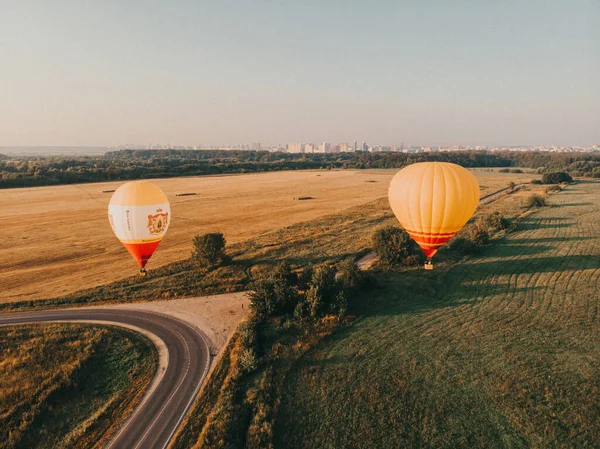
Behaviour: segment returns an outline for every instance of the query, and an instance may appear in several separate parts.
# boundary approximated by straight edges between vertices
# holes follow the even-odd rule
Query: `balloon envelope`
[[[117,189],[111,198],[108,209],[108,216],[113,232],[137,262],[139,266],[143,269],[167,231],[171,217],[170,204],[164,192],[156,185],[147,181],[132,181],[124,184]]]
[[[421,248],[426,256],[430,258],[467,223],[477,208],[480,192],[477,180],[468,170],[456,164],[440,162],[413,163],[399,171],[392,180],[389,187],[388,195],[391,208],[402,226]]]

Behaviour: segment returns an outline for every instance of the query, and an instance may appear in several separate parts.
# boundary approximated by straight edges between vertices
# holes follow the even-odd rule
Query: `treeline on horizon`
[[[122,181],[139,179],[263,172],[287,170],[322,169],[362,169],[399,168],[413,163],[430,161],[451,162],[470,168],[481,167],[520,167],[540,170],[561,170],[569,172],[573,176],[583,176],[600,178],[600,154],[594,153],[506,152],[467,151],[435,153],[354,153],[308,154],[256,151],[202,150],[121,150],[107,153],[101,156],[8,156],[0,154],[0,188],[12,188],[110,181]]]

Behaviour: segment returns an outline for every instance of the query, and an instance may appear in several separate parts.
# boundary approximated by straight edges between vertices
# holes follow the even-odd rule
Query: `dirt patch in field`
[[[211,351],[215,356],[224,345],[239,323],[249,312],[249,301],[245,292],[240,293],[235,293],[198,297],[194,297],[172,300],[142,303],[123,304],[109,307],[116,308],[131,309],[149,311],[169,315],[192,324],[202,331],[210,338]],[[107,308],[105,305],[100,307]]]

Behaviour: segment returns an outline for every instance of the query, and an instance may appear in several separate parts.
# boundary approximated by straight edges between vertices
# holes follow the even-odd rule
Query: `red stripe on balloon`
[[[147,243],[123,243],[124,246],[136,261],[140,267],[140,268],[144,268],[146,264],[156,249],[161,240]]]
[[[419,233],[419,235],[414,235],[409,232],[414,241],[419,245],[426,257],[433,257],[438,250],[442,246],[452,238],[456,233],[448,233],[442,236],[441,234],[434,234],[426,235]]]

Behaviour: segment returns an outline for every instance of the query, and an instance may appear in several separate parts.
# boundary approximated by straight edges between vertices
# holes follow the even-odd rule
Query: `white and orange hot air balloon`
[[[442,245],[451,239],[470,219],[478,206],[480,191],[476,178],[466,169],[456,164],[441,162],[414,163],[399,171],[392,180],[389,187],[388,195],[391,208],[402,226],[421,248],[427,258],[426,269],[432,269],[431,259]]]
[[[145,266],[167,231],[171,218],[170,204],[164,192],[156,185],[147,181],[132,181],[124,184],[115,191],[109,203],[108,212],[109,221],[114,233],[140,266],[140,275],[146,275]]]

